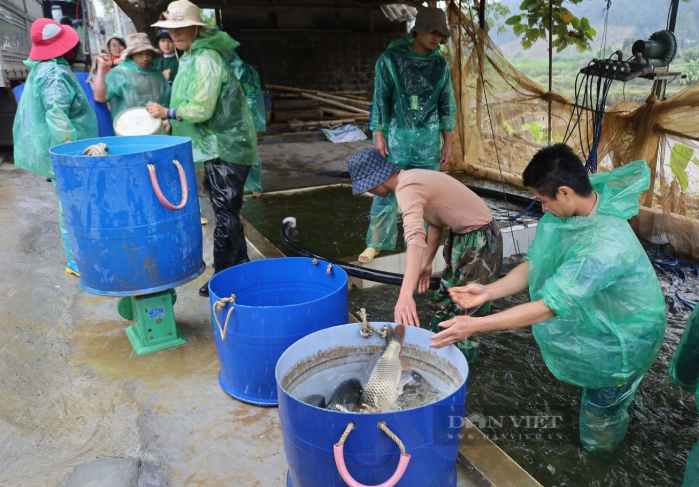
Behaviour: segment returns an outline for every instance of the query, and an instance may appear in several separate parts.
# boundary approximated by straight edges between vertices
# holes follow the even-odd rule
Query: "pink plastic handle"
[[[162,205],[169,210],[176,211],[183,209],[186,205],[188,200],[188,186],[185,171],[179,162],[175,160],[172,161],[177,167],[179,174],[182,192],[181,201],[179,205],[172,205],[163,194],[158,181],[156,173],[155,166],[151,164],[148,165],[150,180],[156,196]]]
[[[394,487],[402,478],[408,466],[410,459],[410,454],[401,455],[397,468],[392,477],[383,483],[372,486],[368,486],[355,480],[348,471],[344,459],[344,445],[336,444],[333,447],[336,466],[342,479],[350,487]]]

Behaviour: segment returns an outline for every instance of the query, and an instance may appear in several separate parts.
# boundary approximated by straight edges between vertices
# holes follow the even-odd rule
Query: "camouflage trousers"
[[[503,242],[500,230],[495,220],[487,225],[475,231],[465,234],[456,234],[449,229],[444,246],[444,258],[446,265],[441,277],[440,287],[434,296],[435,311],[431,324],[431,331],[437,332],[442,330],[438,326],[440,322],[451,319],[459,315],[484,316],[490,312],[490,302],[472,309],[463,309],[453,302],[448,292],[449,288],[466,285],[473,282],[485,285],[495,281],[499,276],[502,263]],[[479,339],[476,335],[455,344],[464,353],[469,363],[475,363],[479,356]]]

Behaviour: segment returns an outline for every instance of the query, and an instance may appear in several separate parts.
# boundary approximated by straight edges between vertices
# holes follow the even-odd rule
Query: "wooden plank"
[[[321,117],[323,113],[321,109],[311,109],[309,110],[279,111],[274,111],[274,118],[275,122],[286,122],[296,120],[315,120]]]
[[[370,115],[369,111],[357,108],[343,103],[307,93],[302,93],[302,97],[320,101],[327,105],[343,108],[351,112],[360,113],[366,115]]]
[[[316,109],[321,106],[320,102],[315,100],[301,99],[288,99],[282,100],[274,101],[273,106],[273,111],[286,111],[308,109]]]
[[[465,419],[464,433],[459,450],[458,462],[482,487],[542,487],[540,483],[536,480],[478,429],[469,420]]]

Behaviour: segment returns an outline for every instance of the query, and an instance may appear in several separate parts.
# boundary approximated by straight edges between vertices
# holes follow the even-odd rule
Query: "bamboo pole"
[[[320,90],[306,89],[291,87],[283,85],[267,84],[266,87],[268,89],[274,89],[297,92],[302,94],[305,93],[314,94],[336,100],[345,101],[351,102],[367,106],[371,106],[373,104],[371,102],[359,100],[354,99],[343,96],[335,95]]]
[[[315,100],[320,101],[328,105],[335,106],[341,108],[347,109],[351,112],[360,113],[368,116],[370,114],[369,111],[363,110],[343,103],[307,93],[302,92],[301,95],[306,98]]]
[[[372,102],[365,101],[353,99],[342,96],[333,95],[323,92],[318,92],[318,95],[321,96],[332,99],[342,101],[346,101],[357,104],[369,107],[372,105]]]
[[[352,112],[343,111],[332,107],[322,106],[321,104],[320,108],[324,111],[322,112],[328,113],[334,116],[347,117],[352,117],[357,116],[357,114]]]

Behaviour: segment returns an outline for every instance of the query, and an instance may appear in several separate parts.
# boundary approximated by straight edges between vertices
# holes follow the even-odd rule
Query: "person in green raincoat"
[[[94,97],[97,102],[109,102],[113,122],[126,109],[138,107],[144,107],[148,103],[153,102],[168,106],[170,97],[170,85],[152,59],[161,55],[160,51],[153,46],[145,33],[137,33],[127,36],[127,47],[121,54],[122,63],[107,72],[109,65],[106,55],[98,57],[98,65],[93,84]]]
[[[258,132],[266,132],[266,115],[263,92],[258,72],[250,65],[241,60],[235,51],[231,52],[231,64],[235,74],[241,84],[245,93],[245,98],[254,118],[255,130]],[[245,190],[252,192],[253,197],[259,197],[263,191],[261,181],[261,160],[258,154],[258,163],[251,168],[245,184]]]
[[[441,53],[440,46],[450,34],[444,11],[434,6],[419,10],[410,39],[395,40],[378,60],[375,69],[375,86],[371,125],[376,149],[391,162],[403,169],[426,169],[439,170],[439,165],[448,163],[451,157],[451,135],[455,122],[456,106],[448,63]],[[367,249],[359,256],[359,262],[369,262],[382,250],[395,250],[397,238],[397,205],[395,196],[391,195],[385,198],[374,196],[370,216],[370,223],[366,238]]]
[[[148,113],[171,124],[173,135],[189,137],[192,141],[195,169],[205,168],[206,176],[210,189],[210,199],[215,214],[214,247],[213,252],[215,273],[248,261],[246,242],[240,217],[245,182],[251,167],[258,162],[257,140],[252,114],[246,102],[244,91],[234,73],[228,55],[237,45],[228,34],[221,31],[208,32],[212,27],[201,21],[199,8],[187,0],[180,0],[170,3],[164,15],[167,20],[158,22],[152,26],[167,28],[178,50],[182,51],[178,74],[173,84],[170,108],[154,103],[147,105]],[[200,296],[208,296],[208,282],[199,289]]]
[[[675,354],[671,362],[669,373],[670,378],[673,383],[692,393],[696,396],[696,405],[699,409],[699,306],[696,306],[690,316]],[[688,456],[682,487],[695,487],[699,485],[699,442],[697,442]]]
[[[525,261],[500,280],[488,285],[471,284],[449,290],[453,298],[461,307],[470,307],[528,290],[532,301],[486,317],[474,318],[462,316],[440,323],[444,330],[432,337],[432,347],[440,348],[477,333],[512,329],[530,326],[548,367],[558,379],[583,389],[579,423],[582,445],[590,451],[612,451],[623,442],[629,419],[627,410],[642,379],[658,355],[665,333],[665,303],[659,282],[647,255],[627,221],[639,212],[639,197],[650,185],[650,171],[644,161],[636,161],[611,171],[588,176],[581,161],[571,148],[562,143],[538,151],[523,173],[523,183],[531,188],[546,212],[537,226],[537,232]]]
[[[16,166],[52,180],[57,197],[55,177],[49,151],[50,147],[67,142],[97,137],[97,119],[80,84],[72,72],[64,56],[68,56],[79,42],[79,35],[72,27],[59,24],[52,20],[43,18],[33,22],[31,29],[32,48],[25,64],[31,68],[23,93],[19,101],[13,125],[14,160]],[[79,276],[79,271],[74,260],[60,203],[58,199],[58,210],[62,241],[66,259],[66,271]]]

